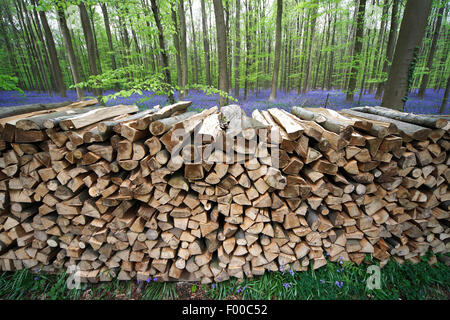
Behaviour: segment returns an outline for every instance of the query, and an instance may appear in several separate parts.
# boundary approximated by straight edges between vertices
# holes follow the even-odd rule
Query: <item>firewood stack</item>
[[[450,175],[448,151],[450,143],[448,124],[444,119],[386,112],[379,108],[372,109],[384,115],[356,108],[339,113],[325,109],[292,108],[291,113],[277,109],[254,111],[250,118],[236,105],[207,109],[199,113],[186,111],[192,102],[182,101],[172,105],[141,111],[135,106],[93,107],[57,109],[11,116],[0,120],[0,270],[7,271],[38,267],[51,272],[77,264],[83,281],[109,281],[116,276],[120,280],[158,278],[162,280],[200,280],[204,283],[264,274],[266,270],[276,271],[291,268],[297,271],[307,270],[310,262],[315,270],[330,261],[341,259],[361,264],[366,254],[371,254],[384,265],[391,256],[401,263],[407,260],[415,262],[430,249],[435,253],[450,251],[449,186]]]

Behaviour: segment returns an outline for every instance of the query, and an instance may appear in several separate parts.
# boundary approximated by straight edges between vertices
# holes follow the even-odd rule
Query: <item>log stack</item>
[[[31,113],[0,119],[2,131],[0,144],[0,270],[8,271],[39,267],[50,273],[77,264],[83,281],[108,281],[116,277],[120,280],[158,278],[162,280],[197,280],[207,283],[264,274],[267,270],[274,271],[290,268],[297,271],[307,270],[310,264],[316,269],[339,259],[361,263],[367,253],[384,264],[392,257],[402,264],[406,260],[416,262],[430,249],[435,253],[449,252],[450,227],[449,222],[450,180],[449,157],[450,135],[447,121],[439,118],[386,113],[377,109],[382,115],[355,108],[338,113],[327,109],[292,108],[291,112],[278,109],[256,111],[249,117],[236,105],[208,109],[198,113],[188,112],[189,100],[172,105],[141,111],[135,106],[118,106],[103,108],[58,109],[39,114]]]

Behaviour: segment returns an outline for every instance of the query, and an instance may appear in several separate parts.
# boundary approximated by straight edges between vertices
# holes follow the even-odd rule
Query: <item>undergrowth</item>
[[[192,293],[203,291],[205,297],[216,300],[229,299],[265,300],[269,299],[292,300],[317,300],[352,299],[350,300],[373,299],[394,300],[449,299],[450,285],[450,267],[440,262],[430,266],[428,262],[432,254],[423,257],[421,262],[415,265],[409,262],[401,264],[391,260],[381,270],[381,279],[380,288],[371,290],[367,286],[367,281],[371,274],[367,272],[368,267],[376,264],[368,254],[361,266],[346,261],[328,262],[326,266],[315,270],[311,267],[306,272],[295,272],[291,270],[272,272],[268,272],[262,276],[240,280],[234,279],[218,283],[203,285],[192,284]],[[146,281],[120,281],[116,279],[110,282],[93,283],[83,283],[79,289],[68,289],[67,284],[68,275],[63,271],[55,275],[48,274],[36,269],[0,273],[0,299],[18,300],[27,299],[54,300],[65,299],[69,300],[88,299],[100,300],[111,299],[170,300],[178,298],[176,285],[172,282]]]

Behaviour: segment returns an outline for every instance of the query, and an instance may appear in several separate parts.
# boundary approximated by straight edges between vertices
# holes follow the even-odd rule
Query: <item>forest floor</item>
[[[293,106],[318,107],[325,107],[336,110],[358,106],[359,93],[355,94],[354,103],[347,103],[345,100],[345,93],[335,90],[327,91],[317,90],[302,94],[297,94],[293,91],[287,93],[279,91],[276,100],[269,102],[268,99],[270,92],[269,90],[261,90],[258,92],[250,91],[247,99],[243,99],[243,90],[241,90],[241,94],[236,101],[230,101],[230,103],[238,104],[250,115],[253,110],[257,109],[261,110],[276,107],[288,110]],[[59,102],[68,100],[75,101],[77,100],[75,91],[67,91],[67,97],[64,98],[56,95],[51,96],[47,93],[32,91],[26,91],[23,96],[14,91],[0,91],[0,107],[37,103]],[[405,106],[405,112],[411,112],[419,114],[438,114],[444,93],[444,90],[435,91],[432,89],[427,89],[425,99],[419,99],[415,91],[411,92]],[[143,92],[143,96],[135,94],[129,97],[125,98],[120,97],[115,100],[109,100],[105,105],[128,104],[136,104],[144,108],[152,107],[158,104],[162,106],[167,104],[167,100],[166,96],[157,96],[152,94],[152,92]],[[201,91],[191,90],[184,100],[192,100],[192,109],[205,109],[217,105],[218,101],[218,95],[207,95]],[[376,100],[373,94],[366,94],[362,96],[360,105],[365,106],[372,106],[381,105],[381,100]],[[104,96],[111,95],[116,92],[109,90],[104,92]],[[450,114],[450,105],[444,110],[444,114]],[[92,94],[85,92],[86,98]],[[178,94],[174,93],[177,99]]]
[[[0,273],[0,299],[13,300],[58,300],[62,299],[77,300],[241,300],[381,300],[450,300],[450,267],[440,262],[429,266],[430,253],[423,257],[421,262],[415,265],[408,262],[402,265],[392,260],[380,270],[380,289],[369,290],[367,285],[370,275],[367,268],[375,263],[367,254],[365,262],[358,266],[350,262],[328,262],[326,266],[316,270],[310,267],[306,272],[285,271],[281,272],[267,272],[265,275],[239,281],[234,278],[220,283],[204,284],[189,282],[160,282],[151,278],[144,281],[114,281],[95,284],[82,284],[80,289],[69,290],[66,283],[69,276],[64,273],[50,275],[38,270],[25,270]]]

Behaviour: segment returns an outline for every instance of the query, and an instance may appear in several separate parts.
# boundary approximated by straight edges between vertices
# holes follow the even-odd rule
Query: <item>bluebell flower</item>
[[[152,278],[150,277],[146,279],[146,282],[149,283],[150,283],[150,282]]]
[[[292,284],[290,283],[283,283],[284,288],[291,288],[292,286]]]
[[[216,287],[216,286],[213,282],[212,287],[214,290]]]

